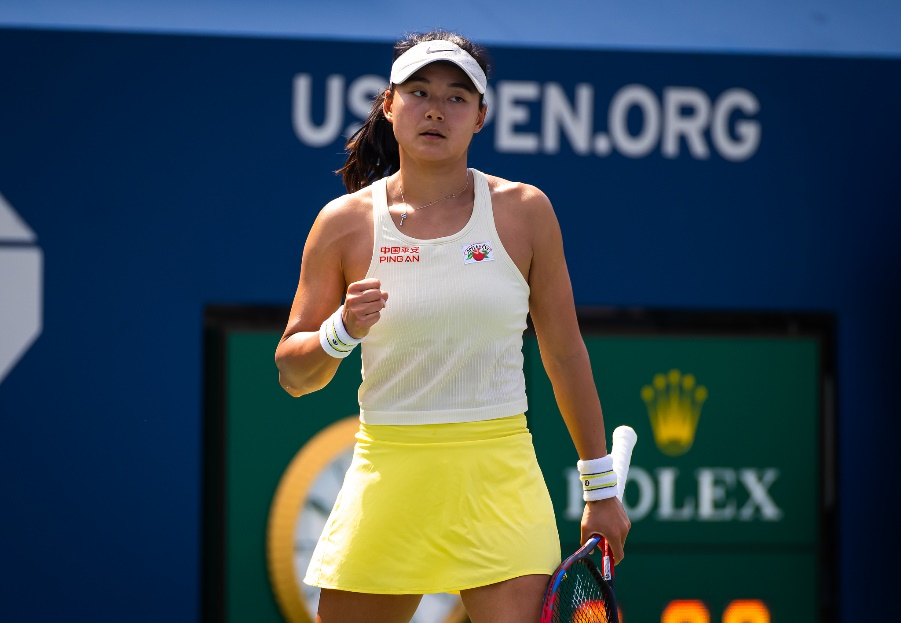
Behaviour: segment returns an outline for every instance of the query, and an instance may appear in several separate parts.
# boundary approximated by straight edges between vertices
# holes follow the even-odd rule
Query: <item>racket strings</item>
[[[590,561],[580,560],[568,569],[558,588],[558,594],[553,619],[553,623],[618,623],[618,619],[615,602],[606,585],[601,579],[598,571]]]

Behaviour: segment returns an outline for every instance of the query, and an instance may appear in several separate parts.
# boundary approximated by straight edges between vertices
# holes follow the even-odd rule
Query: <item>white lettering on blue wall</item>
[[[713,94],[693,86],[667,86],[658,91],[641,84],[627,84],[616,90],[609,101],[599,101],[593,84],[580,83],[570,87],[553,82],[501,80],[485,95],[489,105],[487,124],[493,124],[494,149],[501,153],[555,155],[566,149],[581,157],[607,157],[615,153],[631,159],[639,159],[658,153],[667,159],[688,158],[707,161],[714,154],[729,161],[740,162],[753,157],[759,149],[762,131],[761,122],[754,117],[760,112],[760,102],[750,90],[737,87]],[[350,81],[342,74],[333,74],[317,82],[308,74],[296,74],[293,85],[292,124],[297,138],[308,147],[325,147],[352,135],[368,115],[373,98],[385,88],[387,81],[380,76],[364,75]]]

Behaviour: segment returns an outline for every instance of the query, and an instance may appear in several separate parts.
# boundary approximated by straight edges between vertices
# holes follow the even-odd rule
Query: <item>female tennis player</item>
[[[347,164],[340,170],[349,193],[327,204],[317,217],[305,244],[298,288],[276,359],[282,387],[294,397],[321,389],[332,379],[342,358],[361,343],[363,368],[359,395],[361,424],[351,466],[303,581],[322,588],[317,621],[324,623],[392,623],[409,621],[424,593],[459,592],[472,623],[537,622],[544,589],[561,556],[553,510],[527,427],[521,336],[531,313],[542,359],[578,455],[587,502],[582,523],[582,543],[595,532],[606,537],[618,562],[630,524],[618,499],[606,446],[602,412],[586,349],[578,327],[559,226],[549,199],[537,188],[483,173],[467,166],[468,145],[485,124],[488,63],[486,51],[459,35],[440,31],[410,36],[396,44],[389,88],[377,98],[367,121],[349,141]]]

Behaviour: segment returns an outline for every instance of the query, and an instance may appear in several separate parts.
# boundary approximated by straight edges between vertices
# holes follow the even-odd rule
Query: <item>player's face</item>
[[[480,131],[484,123],[486,107],[479,108],[479,94],[465,73],[453,64],[439,62],[428,65],[412,75],[405,83],[396,86],[395,92],[385,100],[385,115],[391,122],[402,153],[427,160],[440,160],[457,158],[465,154],[474,133]]]

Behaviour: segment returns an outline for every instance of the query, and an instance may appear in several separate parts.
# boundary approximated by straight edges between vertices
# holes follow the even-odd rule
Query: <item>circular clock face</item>
[[[313,551],[335,502],[352,459],[355,434],[359,425],[359,417],[353,416],[335,423],[320,432],[301,448],[284,473],[277,489],[270,512],[267,547],[270,578],[283,614],[289,623],[313,623],[318,607],[319,589],[305,584],[301,581],[311,560]],[[461,623],[467,620],[459,595],[447,594],[424,595],[411,623]]]
[[[311,560],[312,554],[335,502],[346,472],[350,465],[354,449],[350,447],[336,455],[319,474],[313,482],[300,510],[295,527],[294,558],[296,577],[303,578]],[[318,608],[320,589],[301,583],[301,589],[305,603],[313,617]]]

